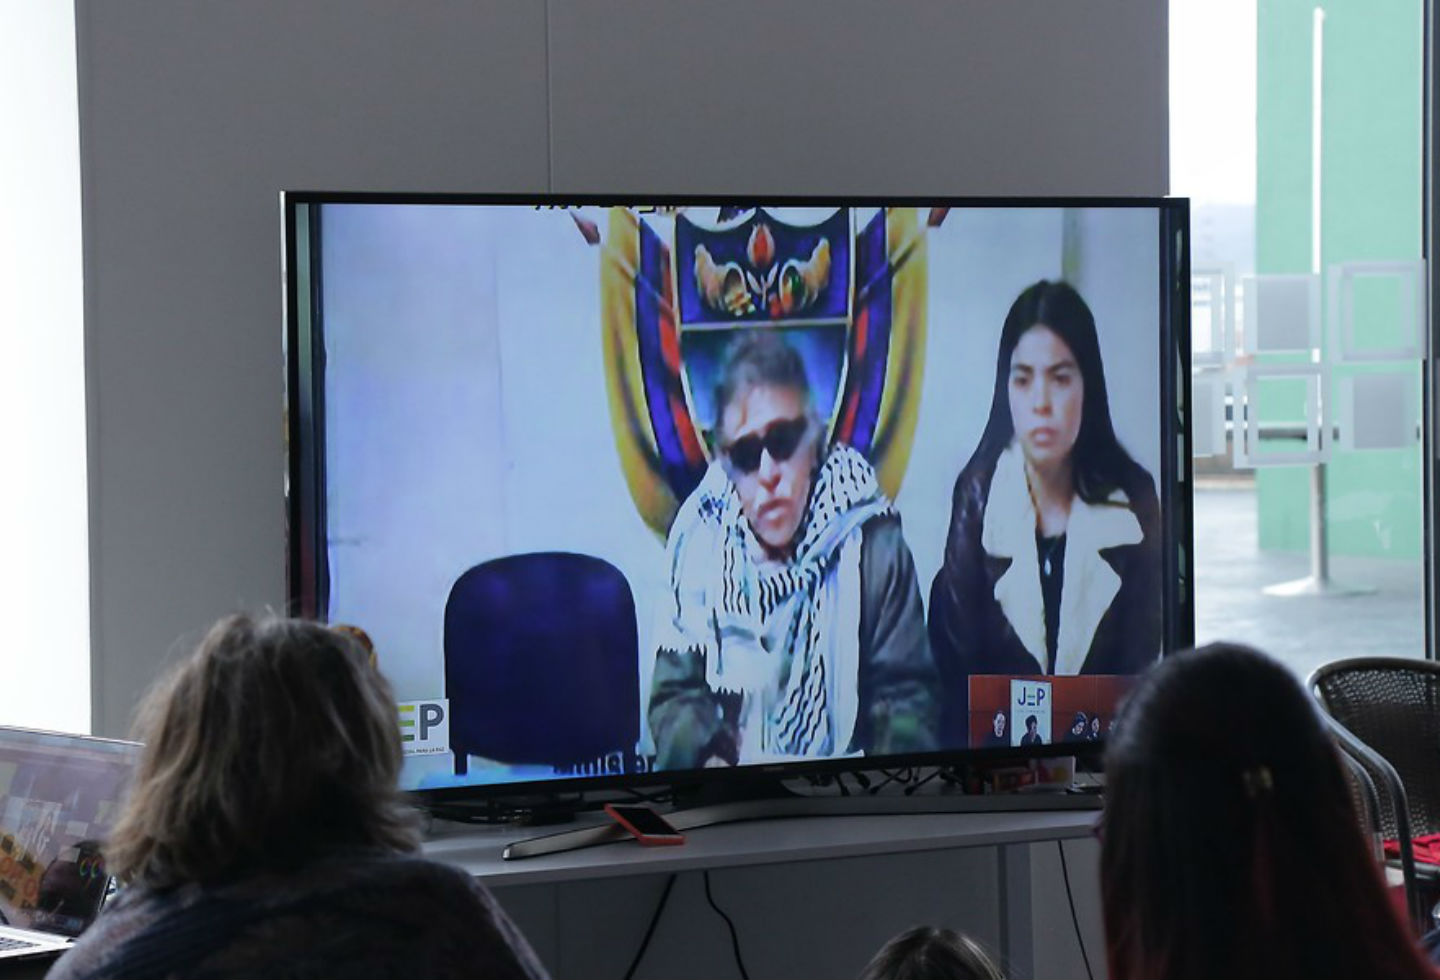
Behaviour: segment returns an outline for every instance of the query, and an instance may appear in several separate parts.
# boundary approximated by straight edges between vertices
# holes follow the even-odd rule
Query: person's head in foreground
[[[211,882],[265,870],[291,868],[323,851],[355,846],[413,852],[419,843],[415,812],[404,803],[395,784],[402,763],[395,702],[386,679],[370,667],[368,655],[354,637],[305,620],[232,616],[215,625],[192,656],[153,689],[140,707],[136,735],[145,745],[130,798],[106,849],[112,871],[122,879],[161,888],[192,881]]]
[[[1101,869],[1103,908],[1111,974],[1113,978],[1247,977],[1434,977],[1388,895],[1380,871],[1359,826],[1336,749],[1315,704],[1285,667],[1247,646],[1217,644],[1167,658],[1145,676],[1130,696],[1107,745]]]
[[[886,943],[861,973],[860,980],[1004,980],[1004,975],[983,948],[970,937],[949,929],[922,926],[913,928],[899,934]]]
[[[193,654],[153,688],[142,704],[135,733],[145,744],[129,796],[106,849],[110,870],[129,884],[48,973],[57,980],[143,976],[260,977],[544,976],[533,951],[480,883],[460,869],[419,858],[417,819],[396,788],[402,755],[396,703],[357,637],[310,621],[239,616],[223,619],[210,630]]]

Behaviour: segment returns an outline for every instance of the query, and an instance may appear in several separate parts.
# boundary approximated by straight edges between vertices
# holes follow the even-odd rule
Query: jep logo
[[[403,751],[405,755],[424,755],[448,753],[449,716],[448,699],[411,702],[399,702],[398,709]]]
[[[1012,678],[1010,682],[1010,715],[1011,745],[1051,744],[1052,695],[1052,682]]]

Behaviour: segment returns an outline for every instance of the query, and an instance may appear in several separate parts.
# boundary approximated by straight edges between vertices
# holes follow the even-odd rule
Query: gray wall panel
[[[1153,0],[1090,0],[1076,4],[1043,0],[912,0],[777,4],[756,0],[709,5],[658,0],[630,0],[622,4],[551,0],[551,67],[554,187],[562,192],[1164,195],[1167,189],[1167,8]]]
[[[190,0],[80,1],[77,7],[80,85],[90,453],[94,728],[107,735],[125,731],[135,702],[175,640],[234,608],[279,607],[284,599],[283,449],[279,190],[288,189],[543,191],[547,161],[544,8],[534,4],[441,2],[402,4],[379,0],[249,0],[242,4],[196,4]]]

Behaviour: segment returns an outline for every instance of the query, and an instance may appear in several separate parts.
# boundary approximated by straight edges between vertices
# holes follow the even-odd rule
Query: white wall
[[[251,0],[244,4],[196,4],[189,0],[77,0],[90,438],[94,726],[103,734],[125,731],[135,699],[168,658],[214,618],[236,607],[281,606],[285,594],[279,191],[285,189],[943,194],[1163,194],[1166,189],[1166,10],[1152,0],[1091,0],[1085,3],[971,0],[708,5],[651,0],[540,3],[365,0]]]
[[[80,173],[77,121],[74,9],[67,3],[0,0],[0,114],[6,135],[0,141],[0,327],[0,456],[5,474],[0,483],[0,621],[6,625],[0,668],[5,694],[0,723],[81,732],[90,731],[90,635],[87,530],[85,398],[85,356],[82,308]]]

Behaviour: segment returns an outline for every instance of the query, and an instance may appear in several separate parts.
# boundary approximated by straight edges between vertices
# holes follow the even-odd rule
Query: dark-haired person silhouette
[[[1022,746],[1037,745],[1043,744],[1043,738],[1038,732],[1038,717],[1032,714],[1025,719],[1026,731],[1021,737],[1020,743]]]
[[[1215,977],[1399,978],[1436,976],[1391,901],[1381,871],[1361,829],[1333,740],[1311,699],[1285,666],[1248,647],[1219,644],[1168,657],[1141,679],[1122,709],[1121,724],[1112,728],[1105,753],[1106,790],[1101,852],[1101,890],[1111,978],[1119,980]]]

